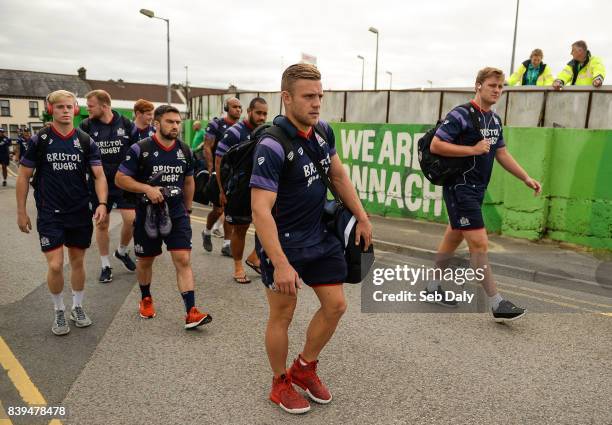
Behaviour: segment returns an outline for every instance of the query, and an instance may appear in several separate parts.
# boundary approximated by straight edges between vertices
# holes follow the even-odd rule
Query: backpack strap
[[[470,102],[469,102],[461,106],[467,109],[474,129],[481,133],[481,128],[475,108]]]
[[[36,158],[35,163],[35,169],[37,169],[41,166],[45,156],[47,148],[50,135],[50,127],[43,127],[37,134]]]
[[[91,121],[89,118],[84,118],[86,119],[82,120],[78,127],[86,133],[89,134],[91,130]]]
[[[180,140],[176,140],[179,144],[180,150],[182,151],[187,163],[187,168],[193,168],[193,155],[190,147],[184,142]]]
[[[280,143],[284,151],[285,155],[285,159],[289,160],[289,162],[293,162],[293,156],[291,155],[293,152],[293,145],[291,140],[284,130],[280,126],[272,125],[265,129],[260,139],[261,141],[266,134],[271,136]]]
[[[153,150],[153,141],[149,136],[137,143],[139,147],[138,166],[136,180],[141,181],[143,175],[148,164],[151,154]],[[144,153],[148,153],[145,156]]]

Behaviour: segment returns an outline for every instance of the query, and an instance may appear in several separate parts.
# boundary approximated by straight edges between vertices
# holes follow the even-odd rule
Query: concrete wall
[[[438,112],[441,94],[440,92],[391,92],[389,111],[389,123],[401,123],[430,124],[435,123],[438,119]]]
[[[325,93],[320,116],[327,121],[365,123],[411,123],[434,124],[438,119],[443,117],[455,106],[468,102],[474,95],[473,88],[451,88],[396,91],[330,91]],[[546,127],[560,126],[568,128],[585,128],[588,114],[589,118],[588,128],[599,129],[612,129],[612,86],[605,86],[599,89],[579,87],[569,87],[558,93],[549,88],[533,87],[516,87],[506,88],[504,93],[495,106],[495,110],[505,126],[530,127],[542,125]],[[217,116],[222,112],[220,96],[203,96],[203,108],[199,107],[197,98],[192,99],[194,118],[207,119],[207,105],[210,100],[210,117]],[[271,118],[282,112],[279,92],[258,93],[269,101]],[[245,104],[255,92],[240,94]]]
[[[363,123],[386,123],[387,97],[389,92],[383,91],[356,92],[347,92],[346,117],[346,122]]]
[[[344,108],[345,92],[326,92],[324,95],[323,101],[321,109],[321,119],[331,122],[340,122],[344,121]]]

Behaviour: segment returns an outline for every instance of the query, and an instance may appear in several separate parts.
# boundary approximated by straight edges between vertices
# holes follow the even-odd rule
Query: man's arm
[[[353,185],[348,176],[337,154],[331,157],[331,163],[329,173],[330,180],[337,192],[344,205],[354,214],[357,220],[356,237],[355,243],[359,246],[362,236],[364,239],[364,247],[367,251],[372,241],[372,226]]]
[[[117,171],[115,178],[115,182],[116,186],[124,190],[135,193],[144,193],[150,199],[152,203],[160,203],[164,199],[159,187],[155,187],[139,182],[132,177],[125,174],[121,171]]]
[[[16,191],[17,211],[18,227],[22,232],[27,233],[33,228],[29,217],[27,213],[26,204],[29,188],[29,182],[35,170],[22,164],[18,170],[18,175],[16,183]]]
[[[278,236],[278,232],[276,224],[271,212],[277,197],[275,192],[253,187],[251,190],[251,203],[253,219],[259,241],[260,241],[267,256],[270,260],[275,268],[274,275],[274,283],[279,293],[295,296],[297,289],[301,288],[301,283],[298,274],[290,264],[282,249]]]
[[[431,143],[430,148],[431,153],[446,157],[464,157],[489,153],[490,147],[489,142],[485,139],[480,140],[475,146],[467,146],[459,145],[441,140],[438,136],[434,136]]]
[[[214,170],[213,148],[215,141],[215,139],[207,136],[205,139],[204,144],[203,152],[207,167],[207,168],[211,174]]]
[[[191,176],[185,176],[183,192],[184,203],[186,210],[192,210],[192,203],[195,191],[195,180],[192,174]]]
[[[98,223],[104,221],[108,213],[108,209],[107,205],[102,205],[102,203],[107,204],[108,194],[108,186],[103,169],[101,165],[91,166],[91,170],[94,178],[95,191],[98,199],[101,204],[97,207],[94,214],[94,218]]]
[[[513,175],[517,178],[525,183],[526,185],[534,190],[534,195],[538,195],[541,191],[541,184],[537,181],[531,178],[528,174],[513,157],[508,151],[506,147],[501,147],[496,152],[496,159],[502,167]]]

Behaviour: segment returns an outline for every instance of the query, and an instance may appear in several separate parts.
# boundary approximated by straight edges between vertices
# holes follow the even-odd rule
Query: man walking
[[[55,335],[64,335],[71,331],[64,314],[63,288],[64,246],[66,246],[71,270],[70,276],[73,298],[70,318],[77,327],[87,327],[93,323],[83,308],[85,277],[84,258],[86,249],[90,246],[93,229],[89,193],[86,174],[90,173],[90,179],[94,181],[96,195],[99,201],[93,217],[97,224],[106,219],[107,185],[98,147],[87,134],[73,127],[73,119],[78,110],[75,95],[65,90],[58,90],[47,96],[47,109],[53,120],[51,126],[43,128],[32,140],[26,153],[21,160],[16,187],[18,226],[22,232],[29,233],[32,226],[26,207],[30,178],[34,175],[34,195],[38,215],[36,223],[41,247],[48,263],[47,282],[54,304],[55,314],[52,331]]]

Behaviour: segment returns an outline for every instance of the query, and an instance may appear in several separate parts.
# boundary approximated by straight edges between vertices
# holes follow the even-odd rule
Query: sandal
[[[257,273],[260,275],[261,275],[261,270],[260,266],[257,265],[249,261],[250,260],[245,260],[245,264],[251,268]]]
[[[238,277],[234,276],[233,278],[236,283],[243,284],[247,284],[251,283],[251,281],[247,276],[245,272],[244,276]]]

